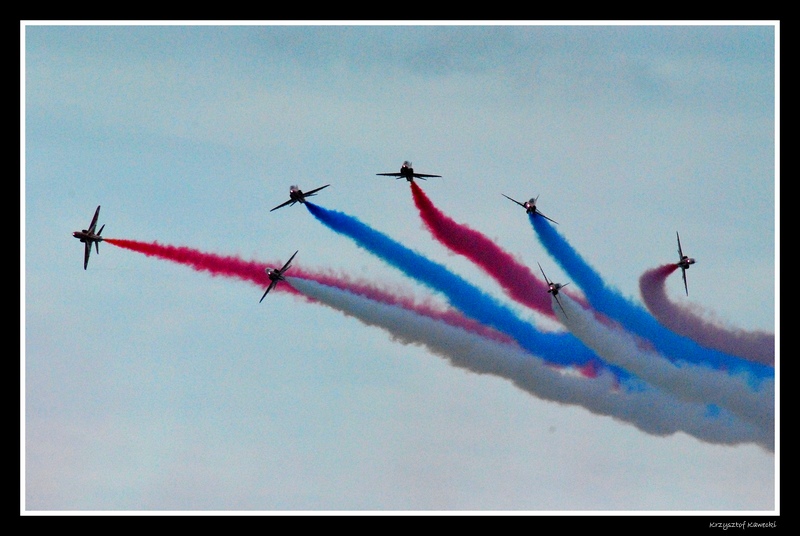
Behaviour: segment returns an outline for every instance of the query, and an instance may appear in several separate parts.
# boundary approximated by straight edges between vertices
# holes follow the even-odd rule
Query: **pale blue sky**
[[[613,287],[638,300],[638,278],[645,270],[676,260],[675,231],[697,263],[691,270],[689,299],[677,274],[668,280],[669,294],[730,326],[776,330],[776,24],[660,26],[423,25],[69,26],[23,22],[24,173],[23,196],[25,507],[29,510],[522,510],[526,511],[631,510],[771,511],[775,509],[775,456],[756,446],[720,447],[680,434],[660,438],[578,407],[542,401],[500,378],[470,374],[417,346],[395,343],[387,333],[324,307],[277,293],[258,304],[263,289],[234,280],[213,277],[102,243],[84,272],[81,246],[69,234],[86,226],[99,203],[106,237],[167,243],[268,262],[285,259],[298,249],[297,266],[339,270],[380,283],[397,284],[421,297],[431,293],[316,221],[302,205],[268,212],[287,197],[291,183],[306,189],[331,183],[315,200],[322,206],[347,212],[504,299],[500,290],[470,263],[447,252],[423,228],[406,182],[375,176],[411,159],[417,171],[444,175],[420,185],[443,211],[489,236],[532,267],[541,261],[553,280],[567,280],[539,244],[522,211],[500,195],[524,199],[539,194],[540,209],[560,223],[559,230]],[[536,314],[511,306],[538,324]]]

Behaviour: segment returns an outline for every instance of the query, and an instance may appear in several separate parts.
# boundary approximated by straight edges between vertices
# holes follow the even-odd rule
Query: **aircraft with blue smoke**
[[[298,186],[294,185],[290,186],[290,199],[270,210],[270,212],[288,205],[291,206],[298,202],[305,203],[305,198],[316,195],[317,192],[331,185],[329,184],[319,187],[304,193]]]
[[[545,215],[539,211],[536,205],[538,199],[538,195],[523,203],[503,194],[502,195],[506,198],[525,208],[528,214],[535,214],[541,216],[550,221],[557,224],[558,223]]]

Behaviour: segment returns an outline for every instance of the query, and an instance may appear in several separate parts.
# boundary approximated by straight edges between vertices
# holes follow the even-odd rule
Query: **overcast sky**
[[[526,265],[543,264],[552,280],[570,280],[541,246],[522,209],[502,197],[539,197],[539,209],[559,222],[558,230],[615,290],[637,302],[642,272],[676,260],[676,230],[686,252],[699,260],[689,271],[689,298],[677,273],[667,280],[669,297],[728,327],[775,332],[777,324],[776,24],[728,25],[322,25],[66,25],[25,22],[21,28],[23,59],[22,295],[24,507],[29,511],[116,510],[401,511],[772,511],[776,509],[776,454],[756,445],[716,446],[682,433],[660,437],[581,407],[542,400],[501,377],[467,373],[421,345],[403,344],[386,331],[280,291],[259,302],[264,287],[209,274],[103,243],[83,271],[83,246],[69,235],[87,226],[98,204],[105,237],[168,244],[269,263],[283,262],[297,249],[296,267],[345,274],[443,304],[443,298],[323,225],[301,204],[271,212],[295,183],[307,190],[330,183],[313,201],[358,219],[472,282],[536,325],[564,329],[510,301],[479,268],[447,251],[423,226],[407,182],[376,176],[411,160],[417,172],[443,175],[418,184],[446,215],[485,234]]]

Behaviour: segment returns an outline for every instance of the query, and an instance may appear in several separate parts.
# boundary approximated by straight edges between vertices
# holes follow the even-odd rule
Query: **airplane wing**
[[[90,233],[94,233],[98,219],[99,215],[100,206],[98,206],[88,229],[89,234]]]
[[[375,175],[384,176],[389,176],[397,178],[401,178],[403,175],[400,173],[379,173]]]
[[[277,206],[270,210],[270,212],[278,209],[288,205],[293,205],[295,202],[295,200],[291,199]]]
[[[683,257],[682,250],[679,235],[677,231],[676,232],[678,247],[679,257],[682,261]]]
[[[261,303],[266,296],[269,292],[271,290],[277,285],[277,280],[273,281],[272,281],[266,290],[261,299],[259,303]]]
[[[509,197],[504,194],[500,194],[502,195],[508,199],[525,208],[525,207],[524,203],[522,203],[514,199]]]
[[[290,264],[298,252],[300,250],[297,250],[284,265],[279,271],[280,275],[281,274],[287,270],[290,266]]]
[[[536,212],[537,215],[541,216],[546,219],[554,223],[559,224],[556,221],[548,217],[542,213],[537,209]]]
[[[84,266],[85,271],[87,268],[89,259],[91,252],[91,241],[86,240],[85,245]]]
[[[682,268],[682,275],[685,288],[686,295],[688,296],[688,287],[686,275],[686,269],[684,268]]]
[[[565,318],[568,318],[568,316],[565,311],[562,304],[561,305],[560,301],[556,295],[552,296],[554,297],[558,304],[564,314]]]
[[[420,178],[424,179],[427,178],[442,177],[439,175],[427,174],[413,173],[413,177],[416,178]]]
[[[537,263],[539,266],[545,280],[548,285],[550,284],[550,282],[544,272],[542,267],[541,267],[540,263],[537,262]]]
[[[331,185],[329,184],[326,185],[312,190],[311,190],[305,193],[304,192],[304,196],[308,196],[315,195],[315,193]]]

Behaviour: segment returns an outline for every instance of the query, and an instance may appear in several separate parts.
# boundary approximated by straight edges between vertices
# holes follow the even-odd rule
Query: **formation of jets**
[[[546,216],[537,209],[536,204],[538,199],[538,195],[523,203],[503,194],[503,196],[526,209],[527,214],[535,214],[541,216],[550,221],[557,224],[557,222]]]
[[[96,234],[95,231],[99,215],[100,206],[98,206],[88,229],[73,232],[73,237],[78,238],[81,242],[85,244],[84,265],[84,269],[87,270],[88,263],[92,248],[92,244],[94,243],[97,252],[99,255],[99,242],[104,241],[101,236],[104,226],[104,224]]]
[[[679,237],[679,233],[676,231],[677,240],[678,244],[679,262],[676,264],[682,269],[682,275],[686,293],[688,297],[688,286],[686,276],[686,271],[690,266],[696,262],[696,260],[687,256],[683,254]]]
[[[280,269],[270,268],[266,268],[266,272],[270,280],[270,283],[260,301],[261,302],[272,289],[277,285],[279,281],[285,281],[284,274],[290,267],[292,261],[298,252],[298,249]]]
[[[99,242],[104,240],[101,235],[104,225],[95,233],[100,207],[98,205],[88,229],[73,232],[73,236],[85,244],[84,259],[84,267],[86,271],[93,244],[99,255]],[[305,203],[306,198],[317,194],[321,190],[331,185],[327,184],[304,193],[297,185],[291,185],[289,193],[290,199],[271,209],[270,212],[286,206],[291,206],[298,202]],[[298,252],[298,249],[281,268],[267,268],[266,272],[270,282],[260,301],[261,302],[272,289],[276,287],[279,281],[285,281],[284,273],[290,268],[292,261]],[[378,173],[379,176],[391,176],[398,179],[403,178],[412,183],[414,178],[424,179],[442,176],[438,175],[415,173],[411,161],[404,161],[398,173]],[[676,231],[678,246],[679,260],[677,264],[681,269],[686,293],[688,297],[688,286],[686,276],[686,270],[697,261],[683,254],[679,235]],[[557,224],[557,222],[543,214],[536,206],[538,195],[525,202],[518,201],[502,193],[506,198],[523,207],[528,214],[535,214]],[[565,316],[565,312],[558,297],[559,290],[568,284],[555,283],[550,281],[539,263],[540,270],[548,286],[548,293],[552,294]]]
[[[569,284],[569,283],[562,284],[558,283],[551,282],[547,277],[544,272],[540,264],[541,263],[536,262],[539,266],[545,280],[549,288],[547,292],[552,294],[565,316],[568,317],[563,307],[558,298],[558,294],[560,289]]]
[[[305,198],[316,195],[317,192],[329,186],[331,186],[327,184],[304,193],[298,186],[294,185],[290,186],[290,199],[270,210],[270,212],[288,205],[291,206],[298,202],[305,203]]]
[[[402,165],[399,173],[378,173],[377,176],[392,176],[397,179],[404,178],[409,182],[412,182],[414,178],[426,180],[427,178],[442,177],[439,175],[415,173],[411,161],[404,161]]]

